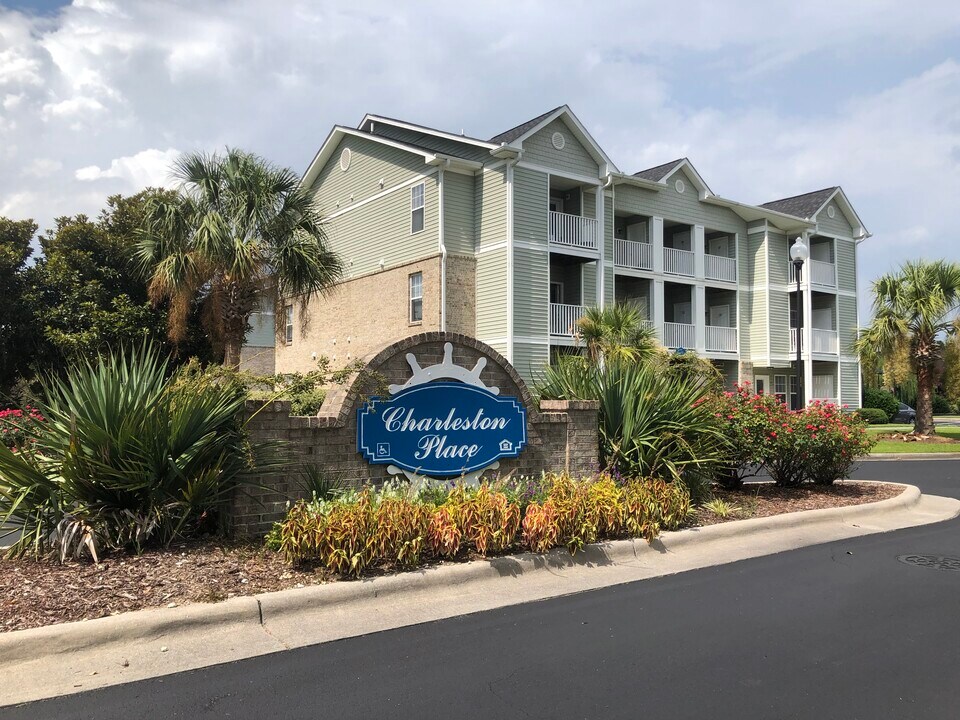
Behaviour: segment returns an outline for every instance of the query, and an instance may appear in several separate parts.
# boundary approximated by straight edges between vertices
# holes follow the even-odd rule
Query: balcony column
[[[705,278],[704,258],[705,250],[705,228],[701,225],[695,225],[693,229],[693,235],[692,239],[693,243],[694,261],[694,276],[697,278]]]
[[[706,314],[705,295],[705,287],[699,284],[693,287],[692,300],[692,320],[695,330],[695,349],[698,354],[702,354],[706,350],[705,335]]]
[[[651,223],[651,238],[653,257],[653,272],[663,274],[663,248],[664,244],[663,235],[663,217],[653,217]],[[661,325],[662,323],[662,310],[661,312]]]
[[[596,238],[599,255],[597,263],[597,276],[596,289],[597,293],[596,306],[602,308],[605,304],[605,264],[606,238],[604,224],[604,196],[602,187],[598,187],[595,192],[596,196],[595,209],[597,224],[597,236]]]
[[[664,281],[660,280],[654,280],[653,283],[651,303],[652,305],[652,320],[656,331],[661,340],[663,340],[664,315]]]
[[[804,394],[807,404],[813,396],[813,381],[812,338],[813,334],[812,321],[812,294],[809,284],[809,272],[805,265],[803,272],[807,278],[801,278],[802,310],[803,314],[802,353],[804,360]]]

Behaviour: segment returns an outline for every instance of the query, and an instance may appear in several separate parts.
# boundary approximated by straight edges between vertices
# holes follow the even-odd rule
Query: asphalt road
[[[435,718],[815,718],[819,719],[960,718],[960,572],[919,567],[898,561],[898,555],[915,554],[960,557],[960,520],[817,546],[717,567],[326,644],[4,710],[0,718]],[[909,481],[929,493],[960,497],[960,461],[864,462],[857,477]]]

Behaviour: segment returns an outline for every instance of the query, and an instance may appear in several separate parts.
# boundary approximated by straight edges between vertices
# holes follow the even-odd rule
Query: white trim
[[[410,210],[411,215],[410,220],[411,235],[418,234],[426,229],[426,181],[414,185],[409,189],[411,190],[410,197],[411,201]],[[414,191],[422,185],[421,201],[421,205],[417,207],[413,206]],[[414,214],[417,210],[421,210],[421,228],[414,230],[413,223]]]
[[[549,346],[551,341],[547,338],[530,336],[516,336],[513,342],[524,344]]]
[[[514,322],[514,259],[513,255],[514,233],[514,167],[515,163],[507,163],[505,175],[507,198],[507,236],[506,240],[507,246],[507,346],[506,359],[512,364],[513,356],[514,342],[513,338]]]
[[[769,285],[770,271],[769,254],[770,256],[769,229],[768,224],[765,222],[765,227],[762,244],[765,268],[765,277],[767,281],[767,285]],[[767,316],[766,321],[766,357],[769,359],[772,355],[771,339],[772,333],[770,306],[769,298],[767,298],[766,307],[766,312]]]
[[[493,149],[498,147],[496,144],[465,136],[438,130],[415,124],[371,114],[367,113],[357,128],[361,131],[368,122],[377,122],[431,135],[472,145],[488,149]]]
[[[354,203],[349,206],[323,216],[325,220],[330,220],[338,217],[350,211],[357,209],[388,195],[403,189],[411,185],[423,182],[437,172],[437,169],[431,169],[424,174],[416,176],[380,192],[365,199]]]
[[[546,245],[524,240],[516,240],[515,238],[513,246],[516,248],[520,248],[548,253],[551,252],[550,247]]]
[[[603,185],[599,177],[595,178],[588,176],[564,172],[535,163],[525,161],[521,161],[515,164],[522,168],[537,171],[548,175],[562,178],[586,184],[598,186]]]
[[[860,230],[860,235],[868,237],[872,235],[866,230],[865,226],[842,189],[839,185],[833,192],[809,218],[814,221],[829,203],[839,196],[839,200],[838,204],[847,221],[851,226],[852,230]]]
[[[494,243],[481,245],[476,251],[475,254],[477,255],[501,249],[507,248],[509,243],[505,240]]]
[[[714,195],[712,191],[688,159],[685,158],[675,166],[665,175],[661,178],[659,182],[667,187],[667,180],[679,171],[685,168],[689,171],[688,174],[694,185],[697,189],[701,201]]]
[[[567,105],[562,105],[544,119],[511,142],[511,145],[520,146],[527,139],[557,119],[563,117],[572,123],[571,129],[579,142],[584,145],[588,152],[598,164],[598,166],[605,164],[617,172],[617,167],[594,139]]]
[[[446,332],[446,298],[447,252],[444,236],[444,168],[441,166],[438,170],[438,175],[437,179],[438,187],[438,244],[441,257],[440,298],[440,332]]]

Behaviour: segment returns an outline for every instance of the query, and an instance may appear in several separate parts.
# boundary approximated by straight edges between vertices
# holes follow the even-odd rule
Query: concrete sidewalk
[[[917,488],[907,485],[902,495],[879,503],[790,514],[667,533],[652,544],[629,540],[592,545],[573,558],[563,549],[540,555],[526,554],[460,564],[448,564],[395,575],[232,599],[222,603],[145,611],[0,635],[0,705],[61,695],[424,622],[736,561],[841,539],[933,523],[959,516],[960,500],[921,495]]]

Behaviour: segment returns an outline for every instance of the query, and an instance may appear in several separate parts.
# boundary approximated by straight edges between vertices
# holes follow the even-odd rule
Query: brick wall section
[[[295,312],[293,341],[288,345],[281,339],[276,349],[276,372],[306,372],[317,368],[313,354],[329,357],[332,368],[340,368],[389,343],[416,333],[440,330],[441,257],[437,255],[342,282],[330,294],[313,296],[308,303],[306,313]],[[447,261],[447,327],[449,331],[471,335],[475,333],[475,258],[449,254]],[[423,321],[416,323],[409,322],[409,276],[417,271],[423,274]]]
[[[360,373],[348,385],[331,390],[317,417],[291,417],[289,403],[281,400],[264,406],[252,401],[247,403],[248,427],[252,441],[282,441],[286,470],[278,476],[255,477],[252,486],[237,491],[231,502],[230,520],[233,533],[240,537],[260,537],[285,514],[288,504],[305,495],[298,485],[299,468],[305,464],[317,465],[333,476],[355,485],[387,480],[386,465],[369,465],[356,450],[356,409],[379,385],[404,382],[412,375],[405,356],[412,352],[422,367],[442,361],[444,342],[452,342],[454,362],[472,368],[481,357],[488,361],[480,376],[486,385],[499,387],[502,395],[518,396],[528,413],[528,445],[518,458],[502,460],[500,468],[491,474],[531,474],[567,470],[578,475],[593,472],[598,465],[597,403],[578,401],[542,401],[539,406],[514,368],[498,352],[471,337],[454,333],[428,332],[401,340],[371,355],[367,362],[368,373]]]

